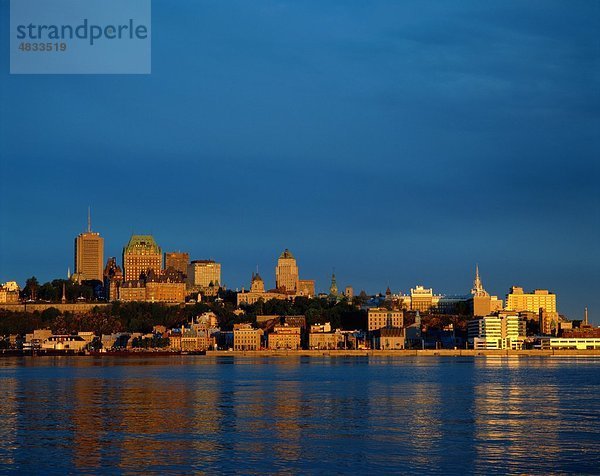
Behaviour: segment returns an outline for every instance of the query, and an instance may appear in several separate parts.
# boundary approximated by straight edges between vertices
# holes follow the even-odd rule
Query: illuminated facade
[[[265,302],[271,299],[279,299],[284,300],[293,298],[293,295],[291,295],[276,291],[265,291],[264,281],[258,273],[252,273],[251,287],[249,292],[237,292],[237,306],[254,304],[262,299]]]
[[[281,291],[294,294],[298,290],[299,272],[296,260],[288,249],[285,249],[283,253],[279,257],[276,269],[276,288]]]
[[[132,235],[128,243],[123,250],[123,257],[124,277],[125,281],[135,280],[139,280],[141,276],[146,274],[148,270],[152,270],[158,274],[162,269],[162,262],[163,258],[161,249],[157,244],[151,235]]]
[[[373,331],[384,328],[402,328],[404,323],[403,316],[403,311],[395,310],[390,310],[383,308],[370,308],[368,311],[368,330]]]
[[[20,302],[20,298],[19,293],[20,289],[17,283],[13,281],[2,284],[0,287],[0,303],[5,304],[14,304]]]
[[[194,260],[187,266],[187,283],[189,287],[207,288],[211,285],[218,288],[221,283],[221,264],[216,262],[213,260]]]
[[[91,220],[88,212],[88,228],[86,232],[80,234],[75,238],[74,251],[75,274],[79,276],[81,280],[96,280],[103,281],[104,251],[104,240],[99,233],[92,232],[91,227]]]
[[[471,292],[473,303],[473,315],[476,317],[483,317],[489,315],[494,312],[501,311],[504,303],[496,296],[491,296],[484,288],[479,273],[478,265],[476,267],[476,274]]]
[[[233,329],[234,339],[234,350],[249,351],[256,350],[260,350],[262,346],[263,329],[255,329],[249,324],[235,324]]]
[[[526,322],[517,315],[511,315],[501,314],[497,316],[487,316],[474,319],[468,322],[468,341],[472,344],[474,349],[487,350],[497,350],[508,349],[517,350],[521,349],[526,335]]]
[[[517,312],[526,311],[538,313],[540,309],[553,313],[557,312],[556,295],[544,289],[537,289],[532,292],[534,293],[525,293],[522,287],[513,286],[507,295],[506,304],[506,310],[514,311]]]
[[[273,332],[268,335],[268,349],[282,349],[297,350],[301,348],[301,328],[294,326],[284,325],[282,326],[275,326]]]

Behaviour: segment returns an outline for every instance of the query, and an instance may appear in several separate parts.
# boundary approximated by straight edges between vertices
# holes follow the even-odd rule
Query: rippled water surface
[[[555,473],[600,474],[600,359],[586,358],[256,358],[180,356],[160,358],[77,358],[57,357],[0,359],[0,472],[41,473],[118,473],[141,472],[174,473],[392,473]]]

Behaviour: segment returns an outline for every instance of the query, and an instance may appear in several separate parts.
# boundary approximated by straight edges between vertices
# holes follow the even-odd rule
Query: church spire
[[[485,293],[479,272],[478,264],[476,264],[476,273],[475,278],[473,282],[473,287],[471,291],[471,294],[476,295],[481,295]]]
[[[331,281],[330,290],[330,295],[333,296],[337,296],[338,294],[338,290],[336,278],[335,274],[335,270],[333,270]]]

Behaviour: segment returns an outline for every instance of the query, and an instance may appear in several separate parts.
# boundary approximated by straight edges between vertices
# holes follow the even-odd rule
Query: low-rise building
[[[273,332],[268,335],[268,349],[286,349],[297,350],[301,348],[301,327],[297,326],[283,325],[275,326]]]
[[[374,331],[372,335],[373,348],[379,350],[402,350],[405,346],[405,336],[404,329],[398,328],[382,328]]]
[[[20,297],[19,295],[20,289],[18,285],[15,281],[10,281],[0,285],[0,303],[5,304],[15,304],[20,302]]]
[[[311,325],[309,337],[309,349],[314,349],[318,350],[322,349],[333,350],[344,346],[345,340],[345,335],[338,330],[333,331],[329,322],[324,324]]]
[[[44,340],[41,345],[41,349],[50,350],[80,351],[85,349],[88,343],[84,338],[78,335],[52,335]]]
[[[294,298],[294,294],[288,294],[276,290],[274,291],[265,291],[264,281],[258,273],[253,273],[252,275],[250,291],[242,291],[237,293],[237,306],[244,305],[250,305],[262,300],[265,302],[272,299],[288,300]]]
[[[233,332],[234,340],[234,350],[248,351],[259,350],[262,348],[263,329],[254,329],[250,324],[235,324]]]
[[[565,350],[570,349],[585,350],[600,349],[600,337],[595,338],[593,337],[584,337],[578,338],[574,337],[568,338],[561,337],[563,338],[550,338],[550,349],[558,349]]]
[[[403,311],[399,310],[390,310],[383,308],[370,308],[368,311],[368,331],[374,331],[383,328],[403,328]]]

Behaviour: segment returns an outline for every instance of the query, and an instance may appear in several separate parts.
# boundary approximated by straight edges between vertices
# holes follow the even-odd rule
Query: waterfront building
[[[188,272],[189,254],[185,252],[166,252],[165,255],[164,269],[171,267],[180,272],[185,276]]]
[[[104,249],[104,239],[96,232],[92,232],[91,225],[91,217],[88,209],[88,224],[87,231],[79,234],[75,239],[74,250],[74,255],[75,273],[78,277],[78,281],[87,280],[94,280],[103,281]]]
[[[301,348],[301,327],[297,326],[291,326],[287,324],[275,326],[273,332],[268,335],[268,348],[273,350],[276,349],[282,349],[297,350]]]
[[[406,339],[404,329],[398,328],[382,328],[374,331],[372,335],[373,348],[379,350],[400,350],[404,349]]]
[[[323,349],[332,350],[340,348],[345,343],[345,336],[339,330],[333,331],[329,322],[322,324],[311,325],[309,336],[309,349],[313,349],[318,350]]]
[[[370,308],[368,311],[368,331],[374,331],[383,328],[402,328],[404,323],[403,316],[403,311],[399,310],[390,310],[383,308]]]
[[[474,319],[468,322],[467,326],[468,332],[468,342],[476,349],[490,350],[499,349],[509,349],[516,350],[521,349],[526,335],[526,325],[525,321],[517,315],[503,314],[492,316],[486,316]]]
[[[414,323],[404,328],[405,334],[405,346],[409,348],[413,348],[420,349],[424,348],[424,344],[422,330],[422,324],[420,314],[417,310],[415,315],[415,319]]]
[[[115,301],[120,299],[120,289],[123,279],[123,273],[120,266],[117,265],[116,257],[110,257],[107,261],[103,274],[104,280],[105,299],[109,302]]]
[[[51,336],[53,335],[51,329],[35,329],[32,333],[26,334],[25,338],[25,342],[29,344],[31,349],[40,349],[43,342]]]
[[[169,334],[169,346],[172,350],[183,351],[203,351],[215,348],[216,340],[213,334],[213,330],[216,331],[219,329],[210,327],[210,318],[202,320],[197,320],[197,322],[192,322],[189,327],[182,326],[180,329],[173,329]]]
[[[580,337],[578,338],[574,337],[568,338],[563,337],[559,338],[550,338],[550,349],[561,350],[573,349],[582,350],[600,349],[600,337]]]
[[[284,292],[295,294],[298,289],[299,272],[296,260],[292,254],[287,248],[281,254],[278,260],[275,272],[276,276],[276,288]]]
[[[159,273],[162,269],[162,264],[163,258],[161,249],[157,244],[151,235],[132,235],[128,243],[123,250],[123,257],[124,277],[125,281],[138,280],[150,270]]]
[[[262,348],[262,338],[264,333],[262,329],[255,329],[249,324],[234,324],[233,336],[234,346],[234,350],[248,351],[259,350]]]
[[[537,289],[530,293],[525,293],[522,287],[513,286],[507,295],[506,304],[506,310],[518,312],[523,311],[528,311],[538,313],[540,309],[553,313],[557,312],[556,295],[545,289]]]
[[[81,351],[89,344],[82,336],[76,335],[51,335],[44,340],[41,345],[41,349],[46,350],[50,350]]]
[[[221,283],[221,264],[216,262],[213,260],[194,260],[187,266],[187,285],[191,288],[197,288],[201,290],[205,290],[211,286],[218,288]]]

